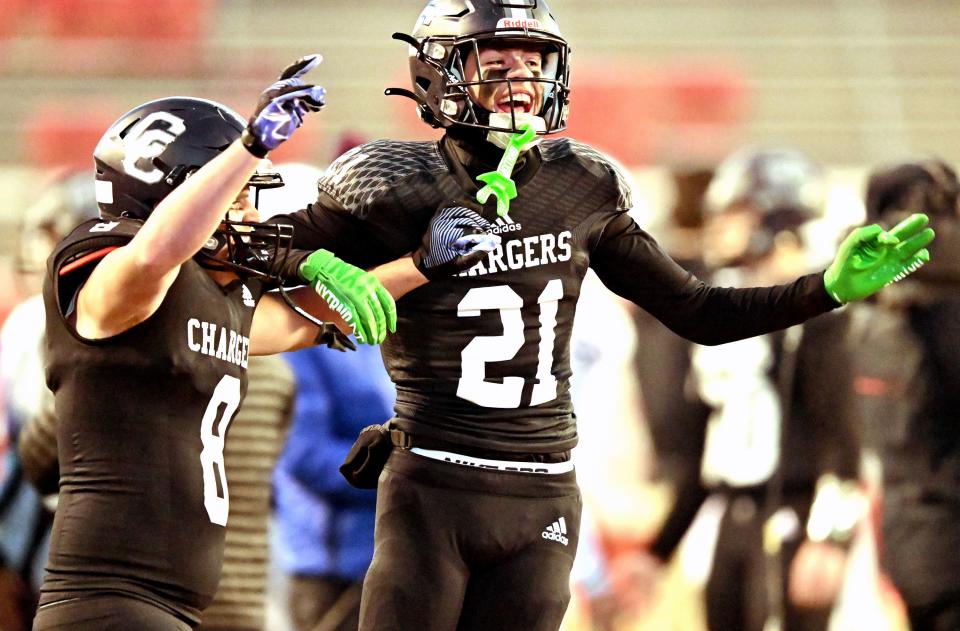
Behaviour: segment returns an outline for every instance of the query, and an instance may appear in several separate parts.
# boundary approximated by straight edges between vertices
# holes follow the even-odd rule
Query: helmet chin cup
[[[207,241],[196,256],[196,261],[206,268],[223,271],[231,271],[242,276],[257,277],[276,285],[281,285],[280,274],[291,248],[293,232],[293,226],[281,224],[265,224],[254,222],[224,220],[221,226]]]
[[[501,148],[506,149],[514,135],[522,132],[520,127],[526,124],[531,126],[537,134],[528,142],[519,147],[521,153],[526,152],[540,142],[546,132],[546,122],[542,117],[527,113],[514,113],[498,112],[489,114],[488,122],[491,128],[487,135],[487,141]]]
[[[218,232],[219,233],[213,235],[209,238],[207,240],[202,247],[203,251],[210,255],[214,255],[222,249],[226,244],[226,237]]]

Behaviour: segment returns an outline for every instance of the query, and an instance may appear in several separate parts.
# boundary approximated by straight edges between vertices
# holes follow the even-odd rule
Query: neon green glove
[[[918,269],[930,259],[929,251],[924,248],[935,238],[934,230],[926,227],[929,220],[926,215],[917,213],[902,221],[889,231],[885,231],[878,225],[874,224],[858,228],[851,232],[842,243],[836,257],[824,275],[825,288],[832,298],[842,304],[868,297],[887,284],[900,280]]]
[[[387,331],[396,332],[396,307],[392,297],[375,276],[338,258],[326,250],[320,249],[310,254],[300,265],[299,274],[345,322],[353,327],[358,342],[365,344],[380,344],[385,338]]]

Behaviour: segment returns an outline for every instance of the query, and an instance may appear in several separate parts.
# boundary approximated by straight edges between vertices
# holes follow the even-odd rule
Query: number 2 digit
[[[483,310],[499,310],[504,333],[498,336],[477,336],[461,351],[461,377],[458,383],[457,396],[482,406],[494,408],[518,408],[520,404],[525,378],[517,376],[504,377],[501,383],[485,381],[486,363],[511,360],[520,351],[524,342],[524,328],[522,316],[523,300],[513,289],[506,285],[472,288],[458,304],[458,317],[478,317]],[[540,306],[540,337],[536,378],[529,405],[538,405],[555,399],[557,395],[557,383],[552,371],[558,303],[563,295],[562,280],[553,278],[546,286],[537,301]]]

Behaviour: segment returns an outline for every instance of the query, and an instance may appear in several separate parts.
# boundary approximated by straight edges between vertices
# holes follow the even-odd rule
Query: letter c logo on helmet
[[[101,137],[94,152],[97,186],[97,200],[102,218],[126,216],[145,221],[157,204],[192,173],[214,158],[239,137],[246,124],[245,120],[225,105],[204,99],[184,97],[169,97],[155,100],[139,105],[121,116]]]
[[[145,222],[157,205],[193,173],[215,158],[240,137],[247,123],[241,116],[223,104],[204,99],[188,97],[167,97],[143,103],[124,114],[107,129],[94,150],[96,173],[96,199],[102,220],[111,220],[123,217]],[[216,269],[230,269],[247,276],[259,276],[273,282],[281,268],[292,238],[292,229],[285,226],[230,221],[226,216],[220,227],[197,256],[200,263]],[[282,179],[269,173],[257,173],[247,184],[257,189],[282,186]],[[226,257],[214,258],[215,254],[225,249]]]
[[[134,125],[123,139],[125,153],[122,163],[127,174],[149,184],[157,183],[164,176],[164,172],[155,166],[152,160],[162,154],[167,146],[186,130],[184,119],[168,112],[158,111],[150,114]],[[140,167],[142,161],[150,166],[149,170]],[[166,127],[157,127],[156,123],[166,123]]]

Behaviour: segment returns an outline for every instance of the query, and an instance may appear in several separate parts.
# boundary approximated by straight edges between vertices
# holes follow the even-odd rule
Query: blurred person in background
[[[914,631],[949,631],[960,629],[960,431],[956,416],[960,405],[960,186],[954,167],[937,158],[880,167],[870,174],[866,194],[867,219],[890,226],[914,211],[928,214],[939,236],[931,251],[935,262],[907,280],[854,309],[850,343],[856,350],[854,365],[857,401],[867,448],[879,455],[882,469],[882,562],[907,605],[910,625]]]
[[[579,544],[571,575],[572,600],[561,630],[588,629],[611,629],[627,608],[620,591],[624,587],[621,550],[648,529],[655,503],[646,486],[642,463],[650,462],[647,439],[638,415],[636,379],[630,367],[637,340],[626,302],[606,289],[593,272],[588,272],[584,279],[570,342],[571,379],[570,396],[577,413],[579,442],[572,454],[583,499]]]
[[[288,613],[297,631],[354,631],[358,628],[361,585],[372,558],[376,492],[351,487],[338,470],[360,430],[367,426],[386,422],[392,414],[395,393],[377,349],[361,347],[349,356],[339,357],[318,349],[305,349],[285,355],[296,377],[297,393],[291,428],[273,476],[274,492],[274,523],[273,550],[277,562],[288,577]]]
[[[624,611],[633,611],[634,624],[626,629],[687,630],[703,627],[702,580],[683,558],[687,549],[694,557],[703,555],[695,547],[700,538],[689,535],[691,521],[701,508],[706,494],[699,480],[704,437],[710,409],[696,393],[690,373],[692,343],[668,329],[645,311],[633,309],[633,318],[638,340],[632,366],[640,388],[639,410],[651,442],[650,486],[663,495],[657,523],[625,553],[620,565],[627,571],[619,582]],[[713,169],[694,166],[676,167],[670,174],[674,192],[673,203],[651,229],[671,257],[686,270],[698,277],[708,276],[703,257],[704,196],[714,173]],[[665,568],[662,561],[672,558],[671,568]],[[685,546],[680,545],[682,539],[695,540]]]
[[[652,550],[663,558],[670,555],[708,493],[718,493],[726,500],[705,589],[707,626],[714,631],[781,629],[788,631],[825,630],[845,573],[845,550],[857,524],[859,450],[852,418],[849,363],[844,344],[846,317],[835,311],[780,332],[713,347],[693,346],[689,384],[710,411],[701,443],[702,455],[697,471],[676,474],[678,500]],[[730,156],[718,168],[706,194],[704,258],[718,284],[737,286],[777,283],[817,268],[821,261],[811,261],[808,227],[823,214],[827,188],[822,168],[797,150],[776,148],[766,149],[747,148]]]
[[[581,500],[570,452],[577,442],[577,425],[569,394],[571,329],[582,280],[589,266],[612,291],[644,308],[678,333],[701,344],[720,344],[789,327],[871,293],[928,258],[922,246],[934,237],[918,216],[895,235],[865,227],[851,233],[828,269],[778,286],[731,289],[706,285],[677,265],[628,214],[634,203],[629,185],[614,160],[570,138],[544,137],[564,129],[569,111],[569,47],[547,4],[484,0],[433,0],[422,10],[411,35],[398,33],[412,71],[410,88],[389,91],[414,98],[424,123],[446,130],[440,142],[373,141],[338,158],[318,181],[318,199],[306,209],[272,221],[293,224],[295,248],[347,243],[337,254],[364,268],[419,249],[424,241],[447,231],[428,228],[447,218],[502,237],[485,258],[462,273],[429,258],[414,257],[422,274],[433,282],[407,294],[398,307],[399,330],[382,348],[388,371],[397,386],[396,416],[390,436],[395,446],[379,479],[375,553],[363,587],[361,629],[557,629],[569,601],[569,577],[578,542]],[[494,172],[521,126],[541,132],[520,148],[511,178],[519,193],[506,213],[471,203],[480,190],[476,178]]]
[[[17,262],[18,275],[29,297],[19,304],[3,326],[1,342],[4,351],[0,356],[0,378],[9,394],[9,409],[14,425],[21,429],[42,407],[41,400],[50,393],[43,378],[44,354],[43,343],[44,315],[41,287],[47,257],[59,241],[81,223],[98,216],[94,185],[94,175],[92,170],[67,171],[58,177],[32,206],[24,213],[20,228]]]
[[[651,437],[655,463],[654,479],[670,486],[672,505],[654,541],[647,542],[658,557],[668,558],[684,535],[705,497],[699,478],[706,424],[711,410],[698,394],[691,378],[691,343],[668,329],[643,310],[635,310],[634,319],[638,337],[644,342],[638,345],[633,363],[642,394],[641,403],[643,416]],[[671,173],[677,197],[661,230],[660,241],[677,263],[694,275],[706,277],[709,273],[703,260],[704,230],[704,198],[714,174],[712,169],[682,169]]]
[[[31,482],[35,482],[36,458],[56,460],[55,428],[37,425],[34,421],[46,406],[52,407],[52,395],[45,384],[43,337],[44,311],[40,287],[47,257],[55,245],[77,225],[98,215],[92,171],[63,171],[55,174],[39,198],[23,214],[19,230],[16,266],[19,284],[28,298],[14,308],[0,331],[0,386],[5,394],[5,412],[11,449],[4,457],[6,474],[0,486],[0,546],[8,571],[7,586],[19,585],[20,623],[15,622],[16,616],[8,611],[0,625],[3,631],[29,628],[38,597],[48,545],[52,514]],[[43,446],[38,450],[32,448],[30,435],[44,435]],[[51,492],[55,493],[57,478],[54,466]]]

